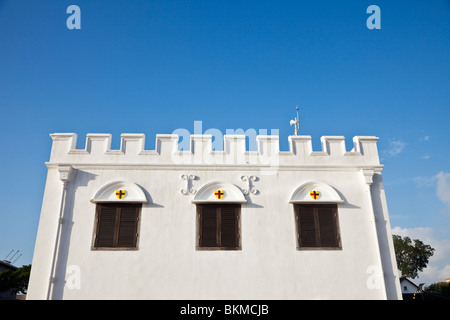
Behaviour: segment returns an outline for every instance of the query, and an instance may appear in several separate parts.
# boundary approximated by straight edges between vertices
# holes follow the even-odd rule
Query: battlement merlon
[[[153,165],[252,165],[279,166],[324,166],[373,167],[382,168],[379,161],[377,145],[378,138],[373,136],[354,136],[353,141],[353,150],[347,151],[345,145],[345,136],[321,136],[322,151],[313,151],[311,136],[289,136],[289,151],[279,151],[279,137],[274,135],[260,135],[256,136],[257,151],[246,151],[246,135],[223,135],[223,151],[213,150],[212,135],[190,135],[190,150],[179,150],[179,136],[175,134],[156,134],[155,150],[145,150],[145,134],[121,134],[120,150],[111,150],[111,134],[87,134],[85,148],[80,150],[77,146],[77,133],[55,133],[50,135],[53,141],[49,164],[97,165],[101,164],[110,165],[132,164]]]

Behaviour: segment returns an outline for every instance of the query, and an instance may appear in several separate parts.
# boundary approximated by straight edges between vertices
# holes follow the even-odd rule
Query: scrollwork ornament
[[[245,196],[251,193],[251,194],[255,195],[258,194],[259,191],[254,187],[252,182],[258,181],[257,180],[257,178],[253,175],[249,175],[251,176],[241,176],[241,180],[245,182],[247,182],[247,188],[242,190]]]
[[[184,195],[190,194],[194,195],[196,192],[196,190],[192,188],[191,187],[192,182],[189,181],[194,181],[196,178],[196,176],[192,174],[190,175],[183,174],[182,176],[181,174],[181,179],[186,181],[186,189],[181,189],[181,193]]]

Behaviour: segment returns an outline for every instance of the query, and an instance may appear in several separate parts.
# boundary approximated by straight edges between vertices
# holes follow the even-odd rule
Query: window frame
[[[296,233],[296,246],[297,250],[342,250],[342,243],[339,222],[338,206],[336,203],[316,204],[304,204],[298,203],[294,205],[294,213]],[[329,208],[333,209],[333,218],[334,230],[336,237],[336,246],[322,246],[320,240],[321,242],[320,231],[320,224],[318,216],[318,208]],[[299,219],[300,212],[301,208],[313,208],[314,222],[315,229],[314,229],[316,241],[316,246],[302,246],[301,241],[301,233]]]
[[[220,204],[212,203],[206,203],[202,204],[196,204],[196,250],[203,251],[215,251],[219,250],[226,251],[235,251],[242,250],[241,237],[241,204],[233,203]],[[222,221],[221,216],[221,210],[223,207],[234,208],[236,213],[236,224],[237,222],[236,231],[236,247],[220,246],[222,240],[221,235],[221,225]],[[217,242],[219,242],[219,246],[202,246],[202,241],[201,237],[202,233],[202,208],[216,208],[216,232]]]
[[[91,250],[96,251],[120,251],[139,250],[140,228],[141,215],[142,207],[142,203],[131,203],[133,202],[123,203],[109,202],[107,203],[97,203],[95,211],[95,219],[92,242],[91,246]],[[134,240],[134,246],[118,246],[118,233],[120,226],[120,220],[119,216],[122,208],[134,208],[137,210],[136,225],[136,234]],[[116,209],[115,225],[114,230],[114,246],[98,246],[98,237],[100,224],[99,223],[100,213],[101,209],[106,207],[112,208]]]

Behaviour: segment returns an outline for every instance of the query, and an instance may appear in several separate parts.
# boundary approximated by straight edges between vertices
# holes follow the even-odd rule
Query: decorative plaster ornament
[[[247,181],[247,188],[242,190],[242,191],[244,195],[249,195],[247,194],[251,193],[254,195],[258,194],[259,192],[252,184],[252,180],[253,182],[257,181],[257,177],[252,175],[250,176],[241,176],[241,180],[243,181]]]
[[[126,194],[126,190],[117,190],[115,193],[116,197],[121,200],[122,199],[124,198]]]
[[[313,198],[315,200],[317,200],[320,194],[319,191],[317,191],[313,190],[315,191],[310,191],[310,195],[312,199]]]
[[[224,193],[224,191],[222,190],[215,190],[214,193],[215,197],[220,200],[222,197],[223,199]]]
[[[189,193],[194,195],[197,191],[191,187],[194,180],[196,180],[197,177],[196,176],[192,174],[188,175],[187,174],[183,174],[182,176],[181,174],[181,179],[186,181],[186,189],[181,189],[181,193],[184,195],[186,195]]]

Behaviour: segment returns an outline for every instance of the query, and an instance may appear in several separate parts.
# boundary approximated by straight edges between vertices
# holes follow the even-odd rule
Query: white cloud
[[[417,176],[412,178],[412,182],[419,188],[429,187],[433,186],[436,180],[436,177],[434,176]]]
[[[392,229],[392,233],[403,237],[408,236],[413,240],[418,239],[424,243],[431,246],[435,249],[434,254],[429,260],[428,266],[420,273],[418,278],[411,280],[417,284],[426,282],[426,285],[437,282],[445,281],[445,279],[450,277],[450,240],[438,238],[436,233],[432,228],[426,227],[408,228],[394,227]]]
[[[413,184],[418,188],[433,187],[435,184],[437,178],[436,175],[432,175],[434,176],[419,176],[404,178],[399,178],[393,181],[388,181],[383,184],[387,185],[408,184],[414,183]]]
[[[406,144],[403,141],[399,140],[390,140],[388,149],[381,152],[381,155],[385,158],[390,158],[395,156],[401,153],[404,149]]]
[[[437,282],[445,281],[445,279],[450,277],[450,239],[440,238],[436,231],[432,228],[428,227],[402,228],[398,226],[392,229],[392,233],[403,237],[407,236],[413,239],[418,239],[434,248],[435,250],[434,255],[430,258],[428,266],[420,273],[418,278],[412,281],[417,284],[424,283],[427,285]],[[435,186],[437,198],[446,205],[446,209],[450,212],[450,173],[440,171],[437,175],[429,176],[420,176],[403,179],[398,183],[413,183],[418,187],[428,187]]]
[[[392,214],[394,215],[390,215],[390,219],[393,220],[403,220],[410,219],[410,216],[408,215],[398,215]]]
[[[436,175],[437,181],[436,189],[437,191],[437,197],[443,202],[450,208],[450,173],[445,173],[441,171],[441,172]]]
[[[433,283],[440,282],[444,282],[446,278],[449,278],[450,272],[450,264],[448,264],[441,268],[434,266],[430,265],[425,269],[424,270],[417,279],[418,284],[423,283],[427,284],[424,286],[427,286]]]

